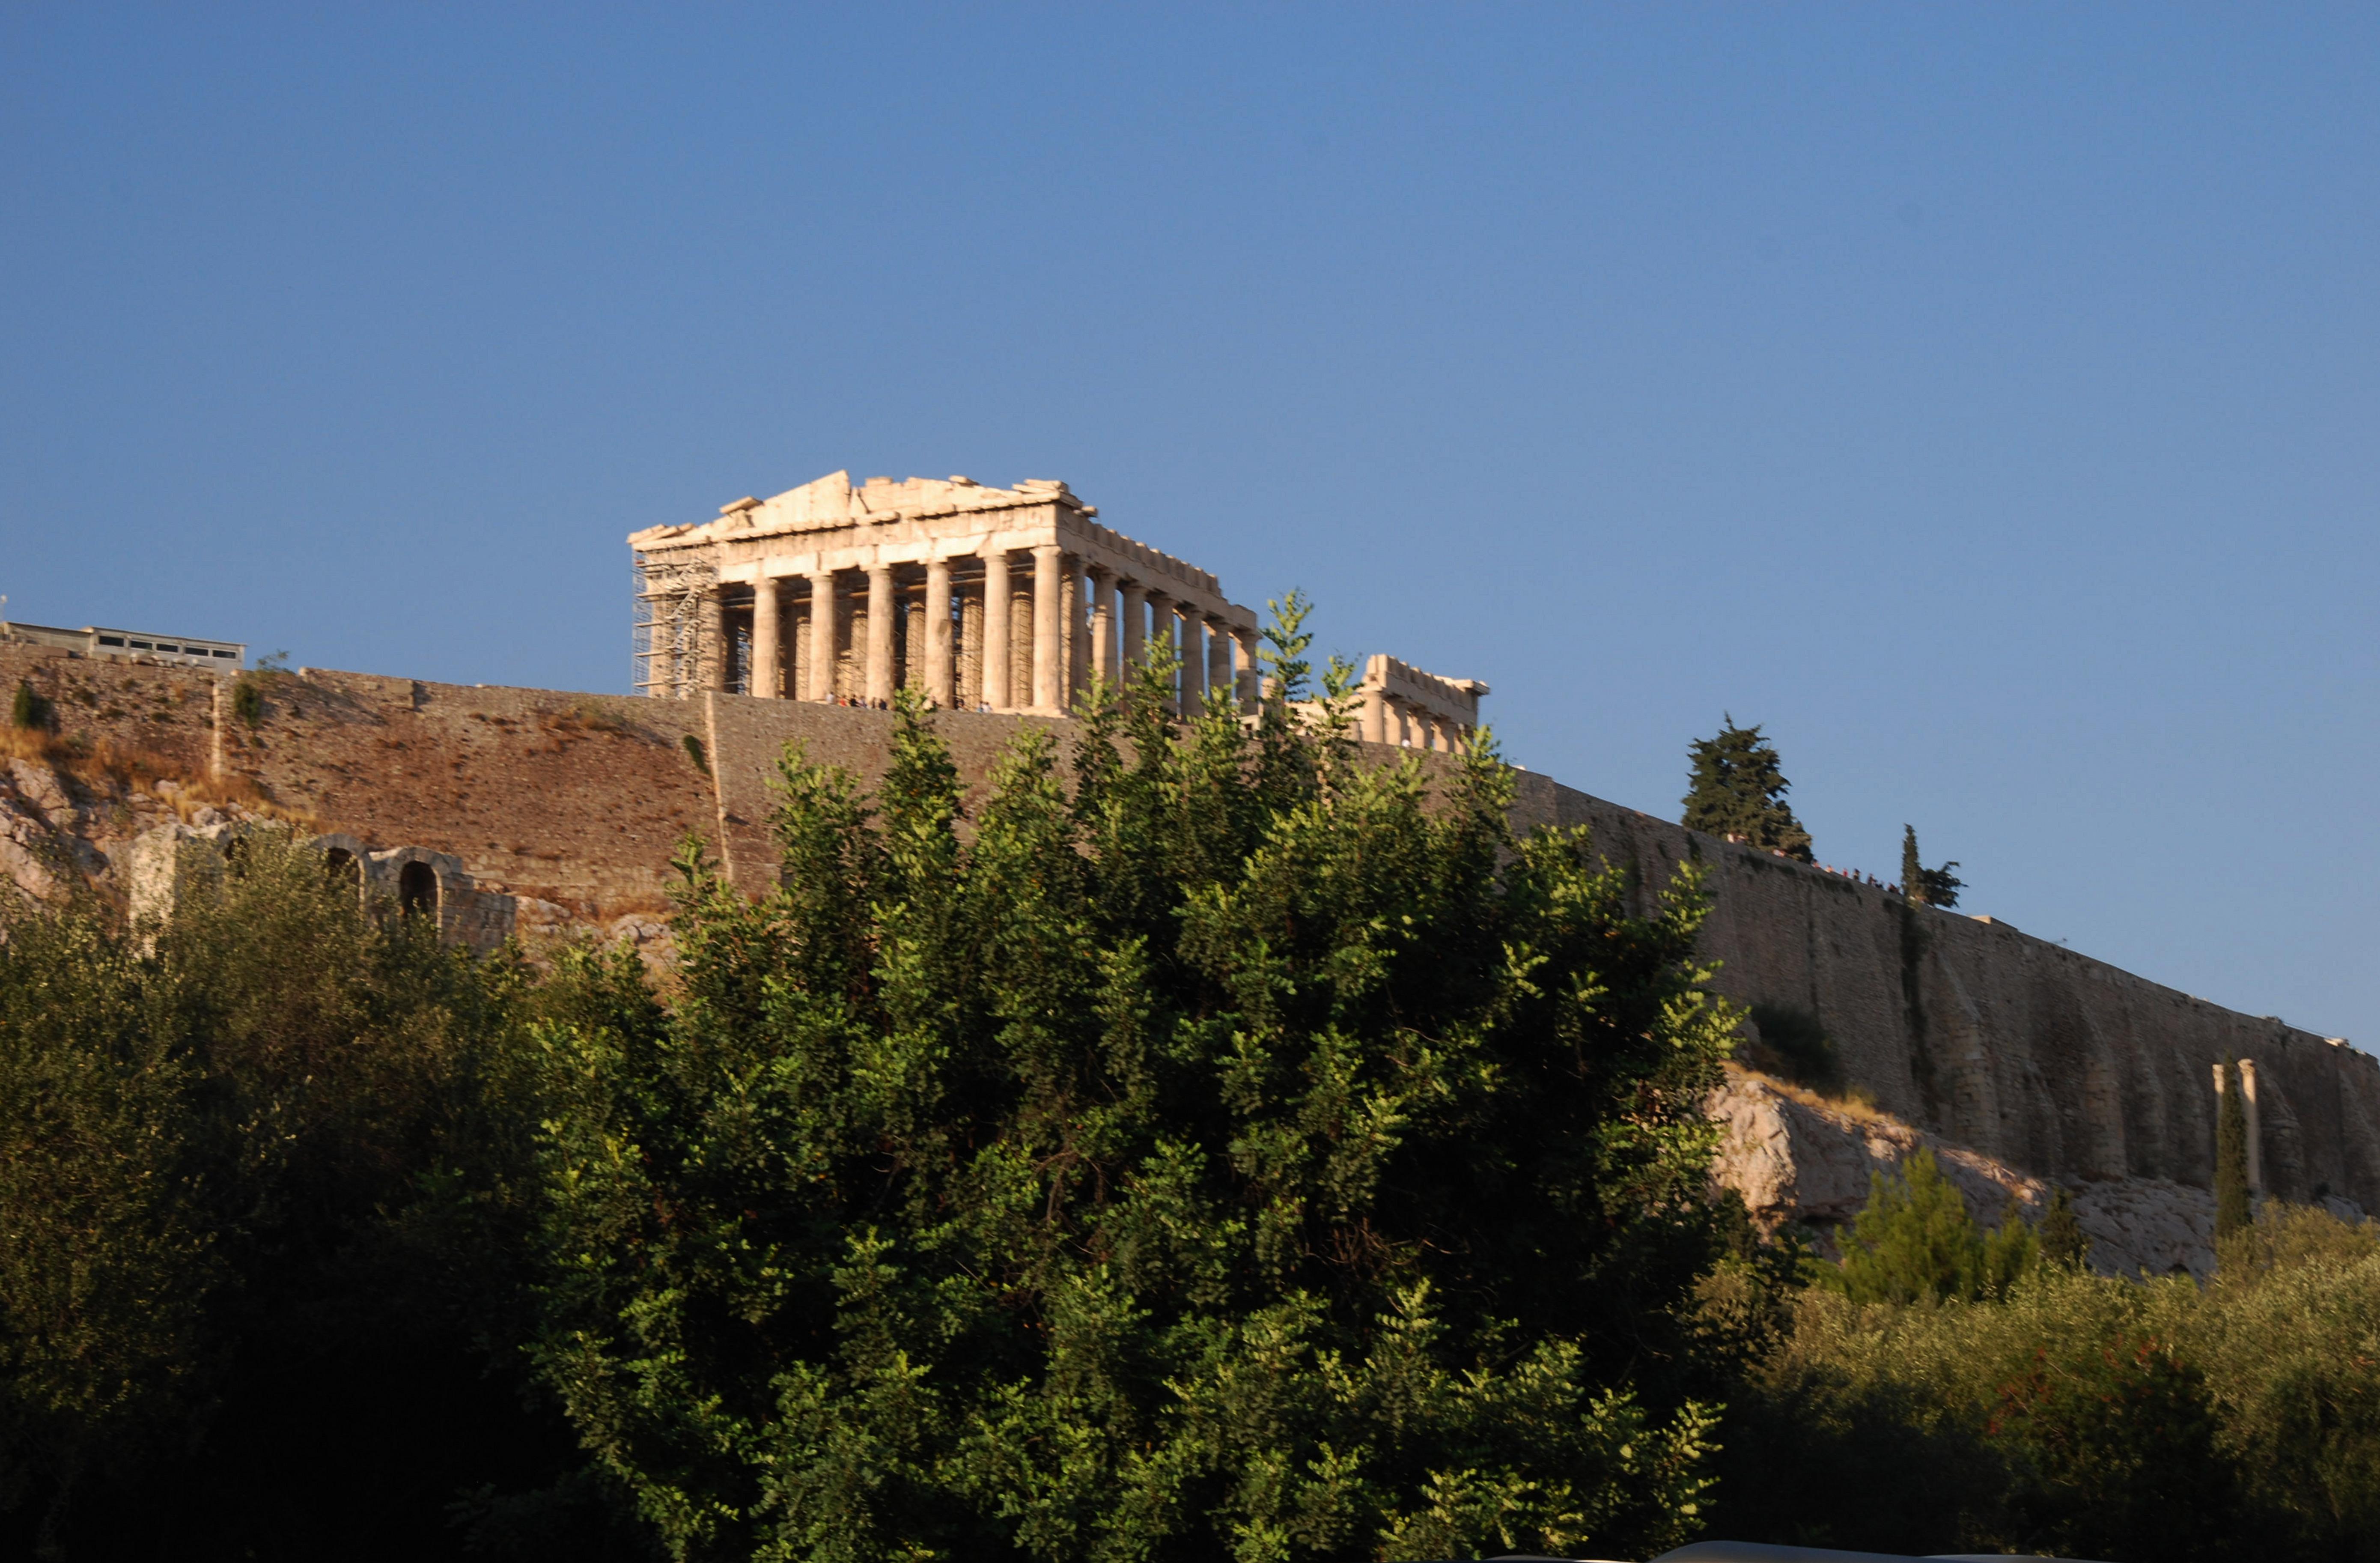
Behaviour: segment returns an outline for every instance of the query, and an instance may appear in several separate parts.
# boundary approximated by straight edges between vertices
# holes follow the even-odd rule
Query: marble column
[[[953,634],[951,570],[948,559],[935,558],[927,562],[923,655],[925,659],[924,690],[929,701],[938,707],[948,710],[956,706]]]
[[[1180,663],[1178,683],[1180,708],[1185,715],[1197,714],[1203,704],[1206,670],[1202,617],[1188,603],[1177,603],[1175,606]]]
[[[1359,723],[1359,735],[1364,741],[1377,743],[1387,742],[1387,716],[1385,692],[1377,686],[1366,686],[1362,691],[1362,703]]]
[[[1244,714],[1254,715],[1259,711],[1262,696],[1258,631],[1253,628],[1240,627],[1233,629],[1235,655],[1235,691]]]
[[[1201,633],[1203,619],[1187,603],[1175,603],[1174,607],[1174,629],[1180,660],[1176,681],[1178,707],[1186,716],[1199,711],[1204,690],[1204,649]]]
[[[958,647],[955,683],[958,702],[963,708],[972,710],[983,702],[983,644],[985,633],[985,612],[979,586],[953,584],[953,593],[958,604]]]
[[[781,646],[781,608],[776,582],[763,574],[756,580],[752,645],[752,670],[747,694],[759,698],[779,698],[783,688]]]
[[[984,555],[984,641],[981,665],[984,702],[994,711],[1009,709],[1011,696],[1010,645],[1013,610],[1008,556],[1004,550],[996,550]]]
[[[1175,648],[1175,618],[1172,600],[1161,592],[1152,589],[1147,592],[1149,623],[1144,655],[1147,662],[1154,664],[1163,661]],[[1171,709],[1179,710],[1178,698],[1170,698],[1167,703]],[[1169,691],[1178,691],[1178,684],[1169,681]]]
[[[1034,622],[1032,707],[1050,715],[1063,711],[1063,620],[1062,607],[1062,548],[1055,543],[1034,546],[1033,604]]]
[[[868,568],[868,628],[865,697],[870,702],[890,701],[894,690],[894,604],[891,567],[879,564]]]
[[[833,699],[835,670],[838,652],[837,636],[838,617],[835,578],[832,572],[824,571],[810,573],[810,636],[808,700],[819,702],[830,702]]]
[[[1089,627],[1091,676],[1112,683],[1117,674],[1115,649],[1116,622],[1114,573],[1103,567],[1091,567],[1087,572],[1090,591]]]
[[[699,630],[701,649],[700,688],[723,692],[729,686],[731,661],[722,589],[714,585],[701,595]]]
[[[1207,687],[1209,694],[1233,700],[1232,644],[1227,623],[1220,618],[1210,617],[1206,625],[1208,642]]]
[[[1123,670],[1127,670],[1145,660],[1148,620],[1148,603],[1146,587],[1140,582],[1127,579],[1120,581],[1121,648]]]
[[[1062,569],[1064,599],[1067,678],[1062,704],[1069,713],[1089,686],[1092,651],[1088,624],[1089,597],[1084,562],[1079,555],[1066,555]]]

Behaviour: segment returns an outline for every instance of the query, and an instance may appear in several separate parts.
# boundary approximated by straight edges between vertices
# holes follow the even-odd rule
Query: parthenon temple
[[[685,698],[705,691],[874,705],[910,687],[938,707],[1065,716],[1094,678],[1116,678],[1124,665],[1170,647],[1180,658],[1174,695],[1179,710],[1196,709],[1214,690],[1252,714],[1260,697],[1256,614],[1226,598],[1215,575],[1106,528],[1063,482],[1028,479],[1004,490],[965,478],[852,481],[841,470],[765,500],[745,497],[702,523],[655,526],[629,535],[636,564],[635,681],[643,695]],[[1451,750],[1475,724],[1484,683],[1440,678],[1383,655],[1366,663],[1358,726],[1370,741]]]

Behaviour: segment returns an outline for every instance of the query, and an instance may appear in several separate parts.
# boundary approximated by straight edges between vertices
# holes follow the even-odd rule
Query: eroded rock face
[[[1864,1105],[1834,1101],[1730,1065],[1727,1083],[1711,1094],[1706,1107],[1723,1132],[1713,1181],[1740,1194],[1756,1221],[1771,1231],[1790,1223],[1802,1223],[1824,1252],[1833,1249],[1832,1231],[1852,1220],[1867,1203],[1873,1174],[1901,1175],[1905,1162],[1922,1147],[1929,1148],[1978,1221],[1997,1225],[2013,1199],[2029,1220],[2038,1220],[2052,1191],[2048,1183]],[[2203,1280],[2214,1273],[2214,1197],[2208,1191],[2157,1178],[2119,1177],[2083,1180],[2074,1185],[2076,1216],[2091,1246],[2090,1264],[2100,1273],[2133,1276],[2187,1274]],[[2363,1219],[2362,1207],[2335,1196],[2322,1202],[2335,1215],[2350,1221]]]
[[[1827,1229],[1851,1221],[1866,1203],[1874,1173],[1897,1174],[1919,1148],[1932,1148],[1943,1171],[1981,1218],[1996,1223],[2012,1198],[2030,1215],[2037,1215],[2048,1198],[2048,1185],[1964,1147],[1956,1146],[1873,1107],[1827,1099],[1730,1065],[1728,1083],[1711,1094],[1706,1108],[1723,1132],[1715,1178],[1742,1196],[1756,1218],[1772,1229],[1791,1221]]]

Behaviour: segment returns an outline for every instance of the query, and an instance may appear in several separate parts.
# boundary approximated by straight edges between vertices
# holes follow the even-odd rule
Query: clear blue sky
[[[1971,908],[2244,1010],[2380,1044],[2374,530],[2380,460],[2380,7],[2150,6],[975,7],[11,6],[0,13],[0,586],[18,617],[236,637],[310,664],[465,681],[621,690],[627,676],[627,531],[830,472],[1065,478],[1121,529],[1203,563],[1252,604],[1300,584],[1321,602],[1323,643],[1482,678],[1510,755],[1597,794],[1675,817],[1688,742],[1731,713],[1775,736],[1822,861],[1891,873],[1904,820],[1971,880]]]

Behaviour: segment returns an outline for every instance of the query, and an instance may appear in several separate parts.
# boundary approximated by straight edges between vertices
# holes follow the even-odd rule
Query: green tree
[[[1631,915],[1625,875],[1592,867],[1580,834],[1511,834],[1509,776],[1484,742],[1436,781],[1416,763],[1364,771],[1342,724],[1299,727],[1304,633],[1277,623],[1269,659],[1284,687],[1250,731],[1223,701],[1175,727],[1156,669],[1124,700],[1093,699],[1065,780],[1045,737],[1020,739],[971,813],[930,714],[903,695],[891,764],[874,795],[794,752],[782,767],[779,885],[755,905],[682,854],[678,983],[664,1002],[632,959],[572,958],[550,1028],[548,1308],[539,1357],[591,1449],[630,1484],[678,1557],[1411,1558],[1521,1549],[1660,1549],[1694,1526],[1712,1413],[1691,1402],[1653,1410],[1627,1388],[1690,1349],[1682,1308],[1722,1245],[1701,1197],[1714,1140],[1699,1111],[1734,1023],[1692,954],[1704,893],[1688,871],[1648,915]]]
[[[2222,1089],[2218,1096],[2217,1131],[2215,1176],[2216,1211],[2215,1234],[2218,1244],[2250,1225],[2254,1217],[2248,1175],[2247,1130],[2241,1081],[2235,1058],[2227,1057],[2220,1065]]]
[[[2380,1375],[2373,1371],[2380,1350],[2380,1227],[2368,1220],[2352,1227],[2320,1210],[2268,1204],[2259,1218],[2225,1242],[2217,1273],[2191,1322],[2183,1341],[2203,1367],[2216,1411],[2219,1443],[2235,1459],[2252,1491],[2281,1521],[2271,1529],[2296,1543],[2286,1555],[2329,1559],[2380,1559]]]
[[[2218,1401],[2190,1337],[2200,1289],[2186,1278],[2143,1285],[2042,1264],[2017,1280],[1998,1300],[1857,1303],[1824,1288],[1803,1294],[1789,1343],[1755,1376],[1738,1429],[1729,1429],[1725,1530],[1902,1554],[1981,1553],[2136,1559],[2332,1555],[2272,1551],[2277,1532],[2240,1525],[2240,1471],[2223,1448]]]
[[[192,877],[172,922],[135,931],[94,899],[56,910],[10,907],[0,958],[0,1556],[275,1558],[453,1557],[466,1540],[444,1511],[462,1488],[517,1498],[552,1485],[581,1463],[557,1413],[530,1409],[517,1346],[528,1333],[534,1106],[526,969],[441,947],[418,920],[376,920],[318,858],[285,836],[249,836],[228,874]]]
[[[2092,1242],[2082,1230],[2076,1212],[2072,1191],[2062,1185],[2055,1187],[2037,1229],[2042,1261],[2072,1272],[2081,1270],[2087,1262]]]
[[[1687,827],[1715,835],[1738,836],[1759,849],[1779,850],[1805,863],[1813,861],[1811,839],[1783,799],[1791,785],[1783,775],[1776,749],[1763,738],[1760,727],[1739,727],[1728,714],[1721,729],[1714,738],[1695,740],[1691,746],[1690,792],[1685,797],[1682,822]]]
[[[1907,1160],[1905,1176],[1871,1173],[1871,1196],[1844,1239],[1840,1265],[1817,1267],[1818,1277],[1857,1302],[1904,1303],[1998,1298],[2032,1266],[2038,1254],[2038,1242],[2012,1200],[1997,1229],[1981,1229],[1929,1147],[1920,1149]]]
[[[10,723],[15,728],[42,730],[51,728],[55,721],[55,709],[53,702],[34,689],[29,681],[20,679],[12,697]]]
[[[1905,824],[1901,859],[1901,884],[1904,896],[1911,901],[1948,909],[1955,907],[1964,882],[1952,873],[1960,864],[1953,860],[1935,868],[1923,867],[1913,825]]]

